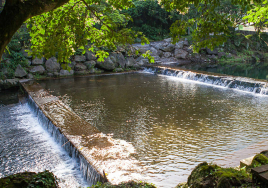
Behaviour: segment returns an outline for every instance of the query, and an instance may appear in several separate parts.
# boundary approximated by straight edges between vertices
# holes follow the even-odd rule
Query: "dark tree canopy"
[[[98,50],[97,55],[102,58],[108,55],[105,52],[100,50],[100,47],[113,48],[120,44],[134,43],[134,39],[138,37],[142,39],[142,43],[149,42],[142,33],[133,31],[121,25],[132,19],[128,15],[122,14],[121,10],[130,8],[134,6],[133,0],[7,0],[0,15],[0,58],[11,39],[14,34],[25,21],[28,21],[27,25],[32,37],[32,50],[34,55],[48,57],[57,54],[59,62],[68,62],[68,57],[74,53],[79,48],[84,48],[90,42],[90,51]],[[212,48],[225,42],[230,31],[229,27],[237,27],[237,23],[233,19],[231,14],[223,11],[219,11],[218,7],[224,6],[223,3],[228,0],[159,0],[159,4],[164,7],[169,11],[175,10],[187,14],[190,6],[195,5],[199,15],[199,18],[194,17],[188,20],[178,20],[171,26],[171,34],[175,43],[179,36],[185,34],[186,29],[194,24],[197,25],[193,33],[194,44],[194,50],[198,51],[202,47],[207,47]],[[229,0],[234,5],[238,5],[244,8],[246,7],[249,12],[247,17],[248,21],[256,23],[258,28],[267,27],[268,4],[266,0]]]

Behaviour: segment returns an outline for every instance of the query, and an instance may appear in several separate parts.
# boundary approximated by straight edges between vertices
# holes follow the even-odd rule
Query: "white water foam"
[[[46,170],[53,172],[59,180],[58,182],[60,187],[65,188],[88,187],[87,182],[83,179],[82,174],[79,169],[78,163],[67,154],[54,140],[50,135],[40,124],[37,117],[33,113],[27,103],[20,105],[19,104],[7,109],[5,113],[1,113],[0,119],[1,127],[2,133],[4,136],[4,142],[3,153],[1,154],[2,164],[0,162],[0,177],[3,177],[12,174],[26,171],[39,172]]]
[[[178,71],[172,70],[164,67],[158,68],[160,67],[157,67],[153,68],[145,68],[141,73],[157,74],[170,77],[175,78],[181,81],[187,81],[205,85],[207,85],[215,87],[219,87],[223,89],[232,89],[236,91],[241,92],[252,94],[260,96],[268,96],[268,87],[266,82],[259,82],[254,80],[254,79],[238,77],[226,76],[220,76],[208,75],[201,73],[196,73],[191,71],[177,70]]]

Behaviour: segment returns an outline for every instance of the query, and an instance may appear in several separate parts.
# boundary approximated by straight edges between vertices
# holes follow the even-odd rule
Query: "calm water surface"
[[[71,106],[73,110],[106,134],[113,134],[113,137],[125,140],[133,144],[137,152],[135,156],[147,169],[145,174],[149,177],[149,181],[160,187],[175,187],[178,183],[186,181],[191,170],[202,161],[211,161],[229,154],[234,151],[242,149],[259,141],[267,139],[268,126],[268,97],[264,97],[223,88],[211,86],[164,76],[145,74],[123,74],[121,75],[114,75],[64,79],[58,80],[42,81],[41,84],[55,95],[61,96],[64,101]]]

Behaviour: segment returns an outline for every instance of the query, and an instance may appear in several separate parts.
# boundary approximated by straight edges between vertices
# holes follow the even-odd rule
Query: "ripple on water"
[[[105,134],[112,133],[114,138],[125,140],[133,144],[137,151],[136,158],[147,168],[148,180],[160,187],[174,187],[180,182],[185,181],[193,168],[202,161],[210,162],[230,154],[265,139],[267,134],[268,98],[219,87],[215,87],[177,79],[172,79],[162,76],[147,74],[127,74],[129,75],[104,76],[81,78],[76,78],[71,81],[66,80],[41,82],[43,86],[60,95],[70,97],[68,103],[76,113],[80,115]]]

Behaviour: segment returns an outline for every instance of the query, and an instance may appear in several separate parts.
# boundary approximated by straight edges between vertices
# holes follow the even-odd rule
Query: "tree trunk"
[[[68,2],[70,0],[29,0],[25,1],[21,0],[6,0],[6,2],[3,10],[0,14],[0,61],[6,47],[11,40],[12,37],[15,33],[21,26],[26,20],[34,16],[42,14],[42,13],[50,11]]]

